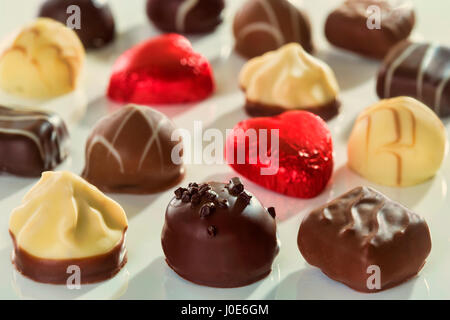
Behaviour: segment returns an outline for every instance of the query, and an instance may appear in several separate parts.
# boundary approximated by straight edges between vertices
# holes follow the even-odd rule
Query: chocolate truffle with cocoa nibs
[[[240,179],[234,178],[228,183],[213,182],[206,184],[199,184],[197,193],[190,195],[189,191],[185,191],[186,199],[190,196],[190,202],[185,202],[179,198],[180,190],[175,190],[176,194],[167,207],[162,235],[162,245],[168,265],[182,277],[197,284],[223,288],[244,286],[259,280],[270,274],[272,263],[279,250],[276,232],[276,222],[271,213],[250,192],[246,191]]]

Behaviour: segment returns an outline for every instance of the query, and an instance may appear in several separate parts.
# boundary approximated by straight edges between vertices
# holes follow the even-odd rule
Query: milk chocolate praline
[[[415,16],[413,7],[409,1],[402,0],[398,1],[380,0],[346,0],[327,17],[325,28],[325,34],[330,43],[340,48],[365,56],[378,59],[383,59],[389,50],[398,43],[403,40],[408,38],[413,29],[415,22]]]
[[[165,221],[162,233],[162,245],[168,265],[183,278],[201,285],[225,288],[245,286],[263,278],[270,273],[273,260],[279,251],[276,233],[275,210],[272,208],[266,209],[252,194],[245,190],[243,185],[238,178],[232,178],[229,183],[212,182],[200,184],[192,183],[186,188],[178,188],[175,192],[175,196],[170,202],[166,210]]]
[[[247,58],[255,57],[263,54],[269,51],[275,50],[284,45],[293,42],[299,43],[306,51],[311,53],[313,49],[310,21],[306,13],[301,10],[287,0],[247,0],[237,12],[233,24],[233,31],[235,39],[235,48],[238,53]]]
[[[185,34],[190,34],[205,33],[213,31],[222,21],[222,11],[225,5],[224,0],[147,0],[146,12],[149,18],[160,30],[167,32],[173,32]]]
[[[308,54],[302,46],[296,43],[290,43],[274,51],[267,52],[261,56],[250,59],[242,68],[239,77],[239,83],[246,96],[246,102],[245,109],[250,116],[273,116],[286,111],[295,110],[309,111],[320,116],[325,120],[329,120],[338,114],[340,103],[338,99],[339,87],[333,71],[326,63]]]
[[[30,176],[39,177],[41,173],[48,170],[52,170],[66,159],[69,153],[69,134],[66,126],[63,120],[56,114],[22,108],[11,108],[0,106],[0,173],[8,173],[21,176]]]
[[[42,5],[39,10],[38,16],[51,18],[65,24],[71,21],[70,17],[78,12],[76,11],[67,11],[74,5],[79,7],[80,19],[80,26],[74,30],[78,35],[86,49],[101,48],[115,39],[115,23],[113,15],[109,6],[108,2],[96,0],[47,0]]]
[[[184,168],[181,157],[183,151],[181,138],[178,142],[172,140],[172,135],[176,129],[172,121],[163,114],[149,107],[130,104],[103,118],[96,124],[87,140],[85,155],[86,163],[82,175],[85,179],[105,192],[143,194],[159,192],[167,189],[178,183],[184,176]],[[177,159],[172,158],[172,150],[178,150]]]
[[[431,249],[431,238],[429,229],[425,220],[410,210],[373,189],[366,187],[358,187],[319,208],[315,209],[302,220],[298,235],[298,246],[302,255],[308,263],[321,269],[326,275],[335,280],[343,283],[357,291],[371,293],[390,288],[400,284],[415,276],[422,268]]]

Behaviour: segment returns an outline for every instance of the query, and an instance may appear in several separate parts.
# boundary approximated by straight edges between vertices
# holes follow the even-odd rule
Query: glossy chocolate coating
[[[171,136],[175,129],[173,123],[163,114],[149,107],[132,105],[122,107],[116,112],[102,119],[97,123],[89,137],[86,146],[86,166],[81,176],[104,192],[145,194],[158,192],[169,188],[178,183],[184,177],[184,166],[173,162],[171,156],[172,149],[178,145],[179,141],[171,141]]]
[[[81,14],[81,29],[74,29],[82,42],[86,49],[93,49],[103,47],[115,39],[115,25],[114,18],[109,5],[106,1],[94,0],[79,0],[75,1],[71,0],[47,0],[42,5],[39,10],[38,16],[51,18],[60,22],[66,25],[69,18],[73,13],[68,13],[67,11],[70,6],[75,5],[79,6]]]
[[[214,182],[207,184],[192,184],[186,189],[181,188],[176,190],[176,195],[169,204],[166,211],[165,222],[162,233],[162,245],[168,265],[182,277],[197,284],[215,287],[226,288],[244,286],[259,280],[270,274],[272,263],[279,250],[277,241],[275,215],[273,208],[269,210],[264,208],[258,199],[245,190],[238,178],[233,178],[229,184]]]
[[[37,282],[53,284],[66,284],[68,279],[72,274],[67,272],[69,266],[78,266],[80,269],[80,284],[88,284],[103,281],[112,278],[120,271],[127,261],[127,251],[125,245],[125,231],[119,244],[107,253],[101,255],[85,258],[55,260],[57,259],[44,259],[33,256],[18,246],[14,235],[10,232],[13,241],[14,249],[12,257],[12,262],[18,272],[25,276]]]
[[[188,34],[205,33],[213,31],[222,21],[222,11],[225,5],[224,0],[148,0],[146,9],[149,19],[161,30],[167,32],[172,32]]]
[[[68,149],[69,135],[65,123],[58,115],[49,113],[41,112],[25,109],[9,108],[0,106],[0,173],[4,172],[16,175],[25,176],[40,176],[42,172],[52,170],[68,156]]]
[[[320,106],[308,108],[301,108],[295,109],[278,106],[272,106],[259,103],[252,102],[248,100],[246,101],[245,108],[247,114],[253,117],[259,117],[274,116],[282,113],[287,111],[298,110],[306,111],[311,112],[319,116],[324,120],[327,121],[333,118],[339,114],[340,105],[341,103],[336,99],[328,103]]]
[[[407,1],[402,1],[394,5],[386,0],[347,0],[339,7],[332,12],[327,18],[325,28],[325,34],[329,42],[338,47],[366,56],[378,59],[383,59],[389,50],[396,44],[409,36],[415,24],[415,17],[413,8]],[[370,18],[374,12],[369,10],[370,14],[367,13],[370,6],[377,6],[380,10],[380,29],[368,28],[368,23],[372,22]]]
[[[450,48],[438,45],[425,43],[413,43],[404,41],[393,48],[385,58],[378,74],[377,83],[377,93],[380,98],[387,98],[399,96],[408,96],[413,97],[421,101],[435,112],[439,117],[446,117],[450,115]]]
[[[261,55],[269,51],[275,50],[284,45],[291,42],[299,42],[307,52],[312,52],[313,48],[310,23],[309,19],[305,13],[286,0],[248,0],[239,10],[234,19],[233,30],[236,41],[235,48],[237,52],[245,57],[250,58]]]
[[[413,212],[376,191],[367,187],[358,187],[310,213],[302,222],[298,236],[298,247],[305,260],[310,264],[319,268],[329,277],[361,292],[375,292],[395,286],[415,276],[422,268],[431,249],[431,241],[429,229],[425,221]],[[371,274],[367,270],[370,265],[378,266],[380,270],[381,286],[380,290],[368,288],[367,281]]]

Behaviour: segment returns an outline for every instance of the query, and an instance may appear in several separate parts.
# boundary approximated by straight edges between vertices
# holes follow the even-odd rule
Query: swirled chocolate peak
[[[298,235],[298,244],[301,254],[308,263],[319,268],[329,277],[361,292],[375,292],[398,285],[416,275],[422,268],[431,249],[431,241],[430,232],[424,219],[400,204],[391,200],[375,190],[367,187],[358,187],[313,211],[305,217],[301,224]]]
[[[0,106],[0,173],[3,172],[24,176],[39,176],[44,171],[51,170],[65,160],[69,152],[68,141],[69,143],[69,136],[68,131],[64,122],[58,115],[29,109],[17,108],[9,108]]]
[[[444,125],[436,115],[424,104],[410,97],[398,97],[383,100],[365,109],[357,118],[348,142],[348,163],[350,168],[365,178],[378,184],[401,187],[409,186],[421,183],[433,177],[439,169],[444,158],[447,141]]]
[[[291,110],[307,110],[328,119],[337,114],[339,104],[337,98],[339,87],[333,71],[327,64],[309,54],[298,43],[290,43],[276,50],[252,59],[245,64],[240,73],[239,80],[241,88],[245,91],[247,101],[246,110],[251,115],[272,115]]]
[[[82,175],[85,179],[105,192],[128,193],[155,193],[171,187],[180,181],[184,175],[184,167],[180,159],[172,159],[172,150],[178,150],[182,155],[182,141],[172,141],[172,135],[176,128],[171,120],[161,113],[149,107],[130,104],[107,116],[99,121],[95,126],[87,141],[85,154],[86,162]]]
[[[9,228],[14,244],[13,262],[19,272],[36,281],[50,283],[65,283],[68,277],[67,268],[72,265],[80,268],[81,283],[87,283],[101,281],[109,278],[119,271],[126,261],[126,252],[124,244],[126,230],[128,225],[126,214],[118,204],[81,178],[70,172],[45,172],[40,180],[25,196],[21,205],[12,212],[9,224]]]
[[[278,246],[276,234],[275,209],[271,208],[267,209],[263,207],[259,200],[246,190],[240,179],[236,177],[225,183],[214,182],[206,183],[191,183],[185,188],[181,187],[175,190],[175,196],[169,204],[166,211],[165,222],[162,233],[162,244],[167,263],[174,271],[187,280],[203,285],[215,287],[237,287],[247,285],[263,278],[270,273],[273,260],[278,252]]]

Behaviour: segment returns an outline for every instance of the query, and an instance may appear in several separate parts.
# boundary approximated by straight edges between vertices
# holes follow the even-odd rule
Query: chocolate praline
[[[391,49],[385,58],[379,70],[377,80],[377,93],[380,98],[387,98],[401,96],[408,96],[413,97],[421,101],[435,112],[439,117],[446,117],[450,116],[450,49],[449,47],[428,43],[415,43],[408,41],[403,41]]]
[[[272,263],[279,250],[276,233],[275,209],[271,208],[267,209],[252,194],[245,190],[243,185],[238,178],[234,178],[228,183],[215,182],[200,184],[192,183],[186,188],[178,188],[175,192],[175,196],[170,202],[166,210],[165,221],[161,237],[162,245],[168,265],[180,276],[192,282],[206,286],[226,288],[245,286],[266,277],[271,271]]]
[[[74,13],[68,12],[70,6],[74,5],[79,7],[81,16],[80,19],[80,28],[75,30],[86,49],[93,49],[102,47],[113,41],[115,37],[115,23],[113,14],[108,3],[109,2],[97,0],[79,0],[75,1],[71,0],[46,0],[40,8],[38,15],[41,17],[47,17],[59,21],[64,24],[67,24],[68,20]]]
[[[236,42],[234,47],[238,53],[247,58],[255,57],[263,54],[269,51],[275,50],[284,45],[293,42],[299,43],[306,51],[312,53],[313,47],[310,22],[308,17],[305,13],[290,2],[286,0],[248,0],[238,11],[234,19],[233,27],[233,31]]]
[[[39,176],[43,171],[52,170],[66,159],[69,153],[69,134],[66,126],[64,122],[58,115],[29,109],[9,108],[0,106],[0,173],[4,172],[16,175],[25,176]]]
[[[413,7],[409,1],[369,0],[346,0],[328,16],[325,26],[325,34],[329,42],[337,47],[362,55],[382,60],[387,53],[394,45],[403,40],[408,38],[413,29],[415,22],[415,16]]]
[[[224,0],[148,0],[146,8],[147,14],[150,20],[161,30],[167,32],[174,32],[187,34],[202,33],[212,32],[222,21],[222,11],[225,5]]]
[[[329,277],[346,285],[357,291],[370,293],[390,288],[408,280],[417,274],[422,268],[431,249],[431,241],[430,232],[425,220],[410,210],[373,189],[366,187],[358,187],[322,206],[314,210],[302,220],[298,235],[298,247],[305,260],[310,264],[319,268]]]
[[[87,141],[85,154],[86,164],[81,176],[104,192],[143,194],[159,192],[167,189],[178,183],[184,176],[184,167],[181,159],[172,159],[172,151],[178,149],[180,157],[183,151],[181,141],[172,141],[172,135],[176,129],[172,121],[163,114],[149,107],[129,104],[123,107],[114,113],[103,118],[94,127]]]

